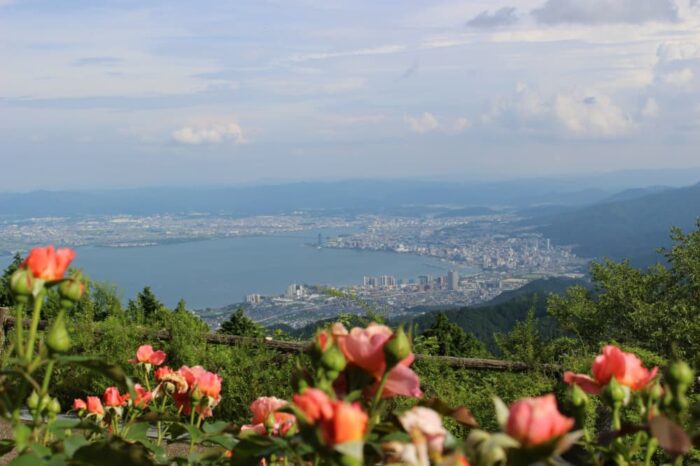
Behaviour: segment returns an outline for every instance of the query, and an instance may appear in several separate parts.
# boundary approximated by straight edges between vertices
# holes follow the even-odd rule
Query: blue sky
[[[229,184],[273,180],[330,179],[358,177],[426,177],[436,179],[477,179],[639,168],[700,166],[700,0],[482,0],[458,1],[377,0],[131,1],[59,1],[0,0],[0,167],[10,175],[3,178],[3,190],[70,187]]]

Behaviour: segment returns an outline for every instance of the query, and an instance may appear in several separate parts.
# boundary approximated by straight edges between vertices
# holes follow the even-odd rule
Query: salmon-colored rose
[[[296,419],[294,415],[287,413],[276,412],[281,408],[285,406],[288,402],[274,397],[260,397],[250,404],[250,409],[253,414],[252,423],[242,426],[241,430],[253,430],[262,435],[283,435],[296,423]]]
[[[252,423],[255,424],[262,423],[266,421],[270,414],[274,413],[279,409],[283,407],[287,404],[287,401],[274,397],[260,397],[250,404],[250,410],[253,414]]]
[[[167,376],[174,373],[174,371],[167,366],[163,366],[158,368],[157,368],[154,373],[156,380],[160,381]]]
[[[85,401],[81,399],[74,399],[72,409],[75,411],[87,410],[87,405]]]
[[[135,384],[134,389],[137,398],[133,401],[135,406],[142,409],[146,407],[151,400],[153,396],[152,392],[147,390],[139,384]]]
[[[41,247],[32,249],[28,256],[22,264],[22,267],[27,267],[32,273],[34,277],[48,281],[54,281],[63,278],[66,271],[76,254],[72,249],[62,248],[57,250],[51,245],[47,247]]]
[[[149,364],[155,366],[160,366],[164,361],[166,357],[166,353],[160,350],[155,351],[151,345],[143,345],[138,348],[136,354],[136,358],[129,361],[135,363]]]
[[[575,384],[589,394],[599,394],[603,387],[608,384],[613,377],[622,385],[626,386],[635,391],[640,390],[649,384],[656,376],[658,372],[658,366],[650,370],[643,367],[641,360],[634,354],[624,352],[614,345],[608,345],[603,348],[602,354],[596,357],[592,366],[593,378],[583,374],[577,374],[567,371],[564,375],[564,381],[569,384]]]
[[[519,441],[525,446],[536,446],[562,436],[571,430],[574,425],[574,420],[564,416],[558,411],[556,400],[553,393],[539,397],[522,399],[514,403],[510,408],[506,429],[506,433],[511,437]]]
[[[105,406],[112,407],[120,407],[124,405],[128,398],[128,394],[126,395],[121,395],[117,387],[108,387],[105,391],[103,395],[103,401]]]
[[[186,366],[182,366],[178,371],[185,379],[187,383],[190,387],[194,386],[201,375],[207,372],[202,366],[196,366],[190,367]]]
[[[293,402],[304,414],[308,422],[312,424],[322,420],[330,419],[333,415],[333,409],[330,398],[321,390],[314,388],[308,388],[301,394],[297,394],[293,395]]]
[[[367,414],[363,411],[359,403],[349,403],[335,400],[331,402],[333,412],[333,416],[329,419],[322,422],[321,425],[325,441],[332,445],[363,440],[367,428],[368,418]]]
[[[337,323],[332,328],[333,334],[341,351],[348,362],[357,366],[375,377],[377,383],[373,389],[376,390],[386,369],[384,346],[393,336],[392,330],[388,326],[371,323],[364,329],[356,327],[348,332],[342,324]],[[415,357],[411,352],[407,357],[390,370],[382,395],[385,398],[398,395],[413,397],[421,397],[420,380],[410,367]]]
[[[104,409],[101,401],[99,397],[95,396],[88,396],[86,400],[87,410],[89,414],[94,414],[99,416],[104,415]]]
[[[221,387],[222,378],[217,374],[210,372],[205,372],[199,376],[196,384],[199,389],[201,394],[208,397],[219,400],[222,386]]]

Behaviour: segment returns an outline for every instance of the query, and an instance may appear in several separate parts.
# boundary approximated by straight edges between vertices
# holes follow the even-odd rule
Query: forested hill
[[[554,331],[554,324],[547,315],[546,308],[548,294],[563,294],[568,287],[575,285],[587,285],[581,280],[558,277],[536,280],[516,290],[505,292],[493,299],[485,303],[470,307],[430,312],[411,319],[411,323],[416,326],[419,334],[431,326],[439,312],[446,314],[449,320],[455,323],[467,332],[473,334],[487,346],[490,351],[495,351],[494,333],[505,333],[511,330],[517,321],[524,321],[527,317],[528,310],[534,305],[536,315],[540,320],[542,336],[551,336]]]
[[[630,199],[615,201],[605,201],[586,207],[534,218],[528,222],[557,244],[576,245],[575,251],[579,256],[599,258],[606,257],[617,260],[628,259],[636,265],[647,265],[663,259],[654,251],[660,246],[670,245],[669,232],[670,226],[676,226],[688,231],[694,228],[696,220],[700,215],[700,183],[687,187],[662,190]]]

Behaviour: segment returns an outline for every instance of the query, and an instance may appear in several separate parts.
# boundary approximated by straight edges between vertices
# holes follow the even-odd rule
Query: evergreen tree
[[[540,336],[539,327],[535,313],[535,305],[533,302],[533,306],[529,309],[526,320],[517,322],[511,331],[506,334],[498,333],[494,335],[495,340],[499,349],[503,355],[508,359],[520,361],[528,363],[534,363],[540,361],[543,356],[543,342]]]
[[[12,261],[5,270],[0,280],[0,307],[9,307],[14,304],[14,300],[11,289],[10,283],[10,279],[12,275],[19,267],[22,261],[22,257],[17,252],[14,256]]]
[[[256,323],[246,315],[243,309],[239,307],[230,317],[227,321],[223,322],[219,330],[219,333],[242,336],[253,337],[259,337],[263,336],[263,331],[260,325]]]
[[[489,355],[489,354],[483,343],[478,340],[475,336],[466,332],[459,326],[449,321],[448,317],[443,313],[438,313],[432,325],[424,332],[422,336],[427,339],[434,341],[435,349],[435,354],[442,356],[473,357],[484,357]]]

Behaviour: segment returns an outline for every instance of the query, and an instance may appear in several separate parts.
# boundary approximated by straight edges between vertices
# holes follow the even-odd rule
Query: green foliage
[[[434,322],[421,336],[426,339],[434,341],[434,349],[429,354],[444,356],[471,357],[488,357],[489,353],[483,343],[472,335],[467,333],[460,327],[454,323],[449,321],[447,317],[444,313],[437,314]]]
[[[261,326],[248,317],[245,313],[244,309],[239,307],[230,317],[228,320],[222,323],[219,332],[225,334],[252,337],[261,337],[264,333]]]
[[[675,228],[671,236],[674,243],[671,248],[662,250],[668,261],[668,268],[657,265],[645,270],[635,269],[627,261],[616,263],[609,260],[591,265],[591,276],[595,287],[592,292],[577,286],[570,288],[564,296],[551,296],[548,303],[548,311],[566,331],[574,335],[591,351],[597,350],[601,343],[612,341],[635,346],[666,356],[696,357],[700,352],[700,229],[686,234]]]
[[[11,263],[6,268],[0,278],[0,307],[9,307],[15,304],[10,285],[10,278],[14,272],[18,269],[22,261],[22,257],[18,254],[15,254]]]

